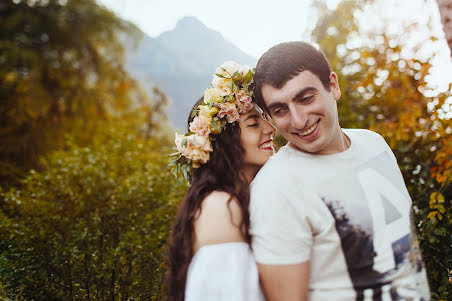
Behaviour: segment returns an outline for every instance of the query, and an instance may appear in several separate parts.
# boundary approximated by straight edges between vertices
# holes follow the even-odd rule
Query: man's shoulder
[[[288,172],[290,167],[293,163],[293,156],[292,151],[289,146],[283,146],[280,150],[267,161],[257,174],[253,182],[264,180],[265,181],[272,179],[273,180],[281,179]]]
[[[384,139],[379,133],[366,129],[343,129],[343,130],[352,140],[359,140],[371,145],[374,143],[382,143],[386,144],[385,140]]]
[[[366,129],[354,128],[346,128],[342,130],[347,134],[350,134],[358,136],[367,137],[380,137],[382,136],[378,133],[371,130]]]

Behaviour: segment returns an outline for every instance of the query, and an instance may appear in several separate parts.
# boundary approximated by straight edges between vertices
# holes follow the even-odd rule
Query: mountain
[[[155,39],[145,35],[139,46],[134,50],[128,48],[126,67],[130,74],[150,88],[154,83],[171,99],[167,112],[169,120],[179,129],[185,129],[188,114],[193,105],[206,88],[210,87],[210,83],[216,67],[225,61],[232,60],[240,64],[247,65],[254,67],[256,63],[256,59],[246,54],[226,39],[219,33],[207,27],[194,17],[185,17],[178,21],[175,29],[163,33]]]

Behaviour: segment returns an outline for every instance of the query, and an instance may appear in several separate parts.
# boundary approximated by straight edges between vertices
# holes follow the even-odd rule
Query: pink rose
[[[236,93],[237,104],[239,111],[240,114],[246,113],[247,112],[253,108],[251,96],[245,91],[243,90],[241,90]]]
[[[201,116],[196,116],[192,122],[191,122],[189,127],[190,131],[198,134],[202,136],[208,136],[211,132],[210,126],[208,120],[207,120]]]
[[[216,106],[218,106],[220,110],[217,115],[219,118],[223,118],[226,114],[228,122],[231,123],[239,120],[239,112],[238,112],[235,104],[233,103],[228,103],[220,103]]]

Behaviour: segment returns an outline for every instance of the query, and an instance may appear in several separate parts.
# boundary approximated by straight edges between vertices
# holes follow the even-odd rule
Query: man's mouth
[[[307,129],[304,131],[300,131],[302,132],[297,133],[298,135],[304,137],[304,136],[308,136],[309,135],[315,131],[318,125],[319,121],[318,121],[315,123]]]

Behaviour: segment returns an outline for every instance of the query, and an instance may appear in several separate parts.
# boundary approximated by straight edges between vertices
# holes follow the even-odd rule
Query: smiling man
[[[255,76],[257,102],[268,111],[280,133],[289,141],[258,173],[251,186],[251,198],[250,209],[252,245],[267,300],[429,300],[430,296],[425,270],[421,257],[412,219],[411,200],[395,158],[392,152],[381,136],[371,131],[359,129],[344,129],[340,127],[337,109],[337,101],[341,95],[338,79],[322,52],[303,42],[290,42],[274,46],[258,60]]]

